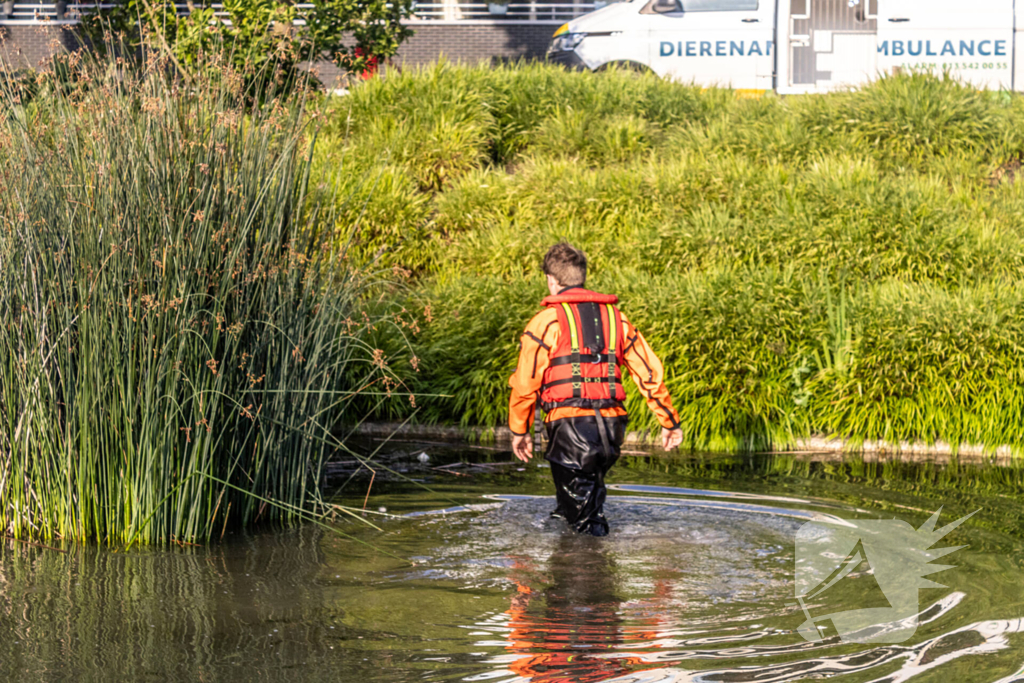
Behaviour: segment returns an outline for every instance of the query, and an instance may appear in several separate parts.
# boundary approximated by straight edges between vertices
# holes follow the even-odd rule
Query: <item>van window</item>
[[[758,0],[681,0],[682,10],[686,12],[717,11],[736,11],[745,10],[749,11],[758,9]]]

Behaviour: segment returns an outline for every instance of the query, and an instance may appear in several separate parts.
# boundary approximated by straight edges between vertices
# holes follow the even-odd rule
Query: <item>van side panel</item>
[[[824,92],[861,86],[876,77],[878,72],[877,42],[878,22],[878,4],[887,0],[779,0],[778,57],[778,92],[786,94]]]
[[[979,88],[1007,89],[1012,86],[1014,27],[1014,0],[927,0],[879,0],[877,56],[879,69],[886,74],[904,70],[928,70],[938,74],[945,71]]]
[[[655,73],[683,82],[709,87],[726,87],[742,90],[764,91],[772,88],[775,56],[775,0],[759,0],[755,2],[736,0],[720,1],[717,5],[728,9],[684,11],[687,5],[701,7],[701,3],[685,0],[676,11],[655,15],[651,23],[650,40],[650,64]]]
[[[792,45],[793,70],[791,75],[793,84],[809,86],[818,92],[861,85],[874,77],[877,71],[876,40],[877,20],[870,10],[871,2],[851,2],[847,0],[804,0],[794,6],[804,11],[792,14],[793,32],[803,39]]]

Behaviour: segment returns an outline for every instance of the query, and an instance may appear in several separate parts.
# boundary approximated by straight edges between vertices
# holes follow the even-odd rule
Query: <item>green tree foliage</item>
[[[170,53],[183,72],[193,74],[204,68],[220,68],[224,60],[238,72],[252,75],[267,73],[275,75],[279,83],[295,80],[298,65],[328,58],[347,71],[362,71],[375,62],[392,57],[412,31],[400,22],[412,12],[412,0],[314,0],[306,5],[276,0],[226,0],[216,11],[212,3],[188,2],[188,12],[179,13],[179,7],[167,0],[124,0],[112,8],[88,14],[83,21],[83,29],[92,43],[100,47],[123,43],[131,50],[146,49]]]

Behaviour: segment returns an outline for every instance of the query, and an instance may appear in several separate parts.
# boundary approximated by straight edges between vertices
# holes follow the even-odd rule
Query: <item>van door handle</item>
[[[902,23],[909,22],[909,18],[889,18],[888,21],[894,23]]]
[[[744,23],[754,23],[759,22],[759,19],[755,18],[745,18],[741,20]]]

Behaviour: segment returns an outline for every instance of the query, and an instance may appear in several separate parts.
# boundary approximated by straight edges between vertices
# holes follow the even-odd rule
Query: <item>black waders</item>
[[[563,517],[576,532],[604,536],[608,534],[609,526],[603,514],[603,507],[606,497],[605,475],[618,458],[627,423],[627,417],[601,417],[596,410],[594,416],[566,418],[547,423],[548,449],[545,457],[550,463],[556,489],[557,507],[553,515]]]

